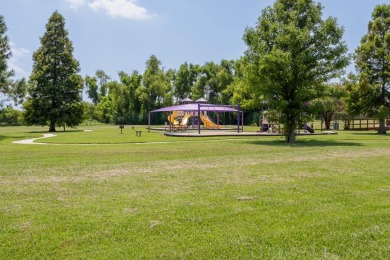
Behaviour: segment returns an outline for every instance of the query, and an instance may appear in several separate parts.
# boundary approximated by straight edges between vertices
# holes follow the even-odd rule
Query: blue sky
[[[116,80],[118,71],[130,72],[137,70],[143,73],[147,59],[154,53],[166,69],[176,69],[185,62],[203,65],[210,60],[219,63],[221,59],[238,59],[247,48],[241,38],[246,27],[254,27],[262,9],[273,4],[274,0],[0,0],[0,13],[4,18],[8,28],[7,34],[12,48],[13,56],[8,65],[16,72],[16,78],[28,77],[32,69],[32,54],[40,45],[40,37],[45,33],[45,25],[52,13],[56,10],[64,16],[70,39],[73,43],[75,57],[80,63],[82,76],[93,75],[97,69],[101,69]],[[362,37],[367,31],[367,25],[374,7],[379,4],[388,3],[388,0],[320,0],[324,8],[324,17],[332,16],[337,18],[339,24],[345,28],[344,39],[348,45],[350,53],[354,52]],[[348,70],[354,69],[352,64]]]

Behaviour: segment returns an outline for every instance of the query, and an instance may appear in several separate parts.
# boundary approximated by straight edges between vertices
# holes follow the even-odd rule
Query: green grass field
[[[61,259],[65,258],[100,259],[156,259],[360,259],[390,259],[390,136],[380,136],[372,132],[351,132],[339,131],[338,135],[299,137],[297,144],[289,145],[281,137],[209,138],[175,138],[163,136],[161,132],[148,132],[144,129],[141,137],[136,137],[130,128],[126,127],[122,136],[117,126],[83,126],[77,130],[56,133],[56,137],[40,140],[50,145],[24,145],[11,143],[17,140],[40,137],[48,129],[39,127],[0,127],[0,259]]]

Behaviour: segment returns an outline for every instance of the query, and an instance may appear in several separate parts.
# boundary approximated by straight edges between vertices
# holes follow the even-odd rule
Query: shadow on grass
[[[362,136],[368,136],[383,137],[388,137],[390,136],[389,132],[390,134],[390,131],[386,131],[389,133],[387,134],[379,134],[375,131],[371,132],[355,133],[357,132],[353,133],[351,133],[351,135]]]
[[[81,130],[76,129],[72,130],[66,130],[65,132],[60,130],[58,130],[55,132],[49,132],[48,130],[36,131],[32,131],[26,133],[35,134],[54,134],[59,133],[64,134],[69,133],[82,132],[85,130]]]
[[[4,136],[0,135],[0,141],[6,140],[7,139],[11,141],[20,140],[29,139],[33,138],[33,137],[25,135],[23,136]]]
[[[258,145],[277,146],[282,147],[315,147],[352,147],[363,146],[363,144],[355,142],[336,141],[332,140],[298,140],[294,143],[291,144],[286,142],[285,140],[271,140],[269,141],[257,140],[255,141],[250,141],[246,142],[249,144]]]

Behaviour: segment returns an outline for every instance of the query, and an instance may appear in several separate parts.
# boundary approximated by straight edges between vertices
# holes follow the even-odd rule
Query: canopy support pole
[[[150,134],[150,122],[151,124],[150,119],[150,112],[148,112],[148,131]]]
[[[240,104],[238,104],[237,107],[237,133],[240,133]]]
[[[200,103],[198,103],[198,134],[200,134]]]
[[[241,130],[243,133],[244,129],[244,113],[242,110],[241,115],[242,118],[241,119]]]

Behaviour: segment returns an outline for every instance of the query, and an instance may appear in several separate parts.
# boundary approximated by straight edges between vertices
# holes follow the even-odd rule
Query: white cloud
[[[102,10],[112,17],[118,17],[130,19],[135,20],[141,20],[148,19],[154,16],[154,15],[149,14],[147,10],[143,7],[137,5],[135,0],[94,0],[88,3],[88,6],[97,12],[97,11]]]
[[[15,74],[15,78],[29,77],[29,72],[22,67],[28,66],[27,65],[27,64],[31,58],[31,51],[28,50],[23,48],[19,48],[12,42],[9,43],[9,44],[11,48],[12,55],[10,59],[8,61],[8,65],[9,69],[14,70]]]
[[[78,9],[86,5],[86,0],[65,0],[67,4],[68,4],[70,8],[74,9]]]

